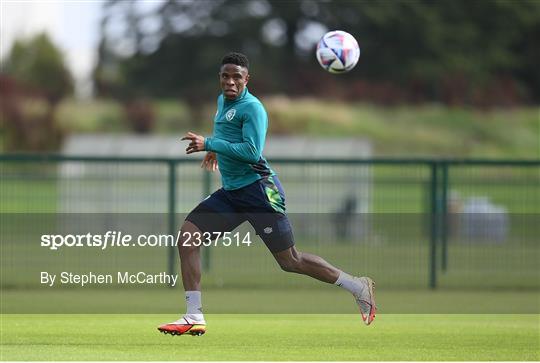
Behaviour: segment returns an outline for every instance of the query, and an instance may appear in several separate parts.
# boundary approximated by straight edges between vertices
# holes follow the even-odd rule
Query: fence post
[[[169,174],[168,183],[168,220],[169,234],[175,236],[177,235],[176,226],[176,165],[173,160],[169,160],[168,163]],[[177,250],[175,246],[171,246],[169,250],[168,259],[168,271],[170,275],[175,274],[176,270],[176,256]],[[171,284],[170,287],[174,287]]]
[[[438,164],[435,162],[431,162],[430,165],[431,169],[430,192],[430,203],[431,201],[430,210],[430,237],[429,270],[429,286],[431,289],[435,289],[437,285],[437,276],[436,265],[437,253],[436,253],[438,230],[438,195],[437,191],[438,187],[438,180],[437,176],[438,172]]]
[[[448,253],[448,217],[449,219],[448,210],[448,191],[449,187],[448,166],[448,162],[443,162],[441,165],[442,169],[441,192],[440,228],[441,246],[441,268],[444,273],[447,269]]]
[[[209,195],[211,194],[211,174],[209,171],[205,170],[203,172],[203,196],[201,197],[205,198]],[[202,247],[203,257],[203,269],[206,273],[210,270],[211,262],[211,250],[210,246],[207,247],[205,246]]]

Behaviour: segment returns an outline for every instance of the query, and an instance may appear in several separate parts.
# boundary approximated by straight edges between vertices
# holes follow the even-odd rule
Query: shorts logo
[[[263,228],[265,229],[263,230],[265,234],[269,234],[273,232],[273,229],[270,227],[265,227],[267,228]]]
[[[236,113],[236,111],[234,108],[230,110],[226,113],[225,117],[226,116],[227,121],[231,121],[234,117]]]

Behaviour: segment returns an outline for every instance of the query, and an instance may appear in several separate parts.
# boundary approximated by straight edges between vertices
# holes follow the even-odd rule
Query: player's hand
[[[204,151],[205,149],[205,137],[191,132],[189,132],[180,140],[188,140],[191,142],[190,143],[186,149],[186,154],[190,154],[196,152]]]
[[[207,152],[201,164],[201,168],[205,168],[206,170],[214,172],[218,169],[217,158],[215,153],[213,152]]]

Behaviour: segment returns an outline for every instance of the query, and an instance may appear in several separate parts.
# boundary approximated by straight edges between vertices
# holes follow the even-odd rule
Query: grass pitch
[[[539,346],[539,315],[489,315],[381,314],[372,326],[364,326],[359,315],[297,314],[251,314],[207,315],[208,331],[203,337],[184,336],[176,337],[160,334],[156,329],[157,325],[177,318],[170,315],[109,315],[2,314],[1,319],[1,360],[183,360],[262,360],[275,361],[330,360],[417,360],[460,361],[505,360],[536,361],[540,359]]]

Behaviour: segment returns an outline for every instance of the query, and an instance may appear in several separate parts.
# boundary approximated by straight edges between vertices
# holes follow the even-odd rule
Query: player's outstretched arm
[[[228,141],[222,139],[216,138],[212,138],[208,141],[207,145],[209,145],[209,149],[217,153],[222,154],[245,163],[254,164],[258,162],[261,155],[260,151],[251,140],[247,140],[240,143],[232,143]]]

